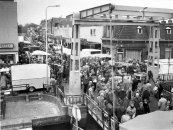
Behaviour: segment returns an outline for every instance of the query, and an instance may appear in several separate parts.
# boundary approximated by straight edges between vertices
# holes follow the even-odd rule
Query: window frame
[[[138,34],[143,34],[143,31],[141,26],[138,26],[137,29]]]
[[[166,32],[167,34],[171,34],[172,32],[170,27],[166,27]]]

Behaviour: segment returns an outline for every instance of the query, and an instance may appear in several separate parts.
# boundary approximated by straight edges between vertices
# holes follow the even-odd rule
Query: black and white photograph
[[[3,130],[173,130],[173,0],[0,0],[0,101],[0,129]]]

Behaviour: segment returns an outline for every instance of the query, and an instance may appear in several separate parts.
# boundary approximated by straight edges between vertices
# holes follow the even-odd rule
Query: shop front
[[[15,48],[13,43],[3,43],[5,44],[0,43],[0,64],[5,64],[3,63],[7,64],[5,63],[11,63],[11,64],[19,62],[18,61],[18,51],[15,51],[14,48]]]
[[[117,55],[118,61],[125,61],[123,60],[127,61],[135,59],[135,60],[139,60],[140,62],[146,60],[147,58],[147,45],[148,43],[144,41],[134,41],[136,42],[130,41],[114,41],[112,42],[114,47],[116,46],[117,48]],[[110,53],[110,41],[108,40],[103,40],[102,43],[102,53]]]

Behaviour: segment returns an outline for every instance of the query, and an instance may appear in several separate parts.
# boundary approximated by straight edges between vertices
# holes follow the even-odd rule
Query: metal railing
[[[162,82],[164,83],[161,83],[161,84],[163,88],[163,90],[165,90],[169,92],[171,92],[171,90],[173,87],[173,86],[170,85],[172,84],[166,83]]]
[[[80,105],[84,104],[84,99],[83,95],[75,95],[63,94],[65,93],[61,90],[63,89],[57,88],[57,97],[59,97],[61,101],[64,105],[73,106],[75,104]]]
[[[12,90],[11,88],[12,95],[16,95],[18,93],[15,93],[19,91],[18,88],[25,88],[26,91],[28,89],[30,85],[28,84],[20,84],[18,85],[12,85]],[[27,92],[28,94],[28,91]]]
[[[95,120],[102,128],[107,130],[110,129],[108,130],[113,130],[117,129],[119,123],[118,120],[115,119],[108,114],[108,112],[107,112],[101,108],[99,106],[96,102],[87,95],[85,94],[86,101],[85,104],[88,108],[88,112]]]
[[[119,122],[108,114],[108,112],[107,112],[101,108],[99,106],[96,102],[97,101],[95,101],[86,94],[78,95],[71,95],[65,94],[63,91],[65,90],[62,88],[58,88],[60,87],[56,88],[57,96],[64,105],[72,107],[71,106],[75,105],[73,104],[82,105],[86,105],[88,109],[88,112],[103,129],[110,130],[115,130],[118,126]],[[49,85],[44,84],[43,87],[45,91],[46,87],[52,87]]]
[[[164,97],[168,99],[170,101],[172,101],[172,95],[171,90],[173,89],[173,85],[172,87],[171,84],[167,83],[163,83],[161,84],[163,88],[163,93]]]
[[[57,92],[57,97],[59,97],[61,102],[65,105],[70,106],[72,106],[74,104],[80,104],[78,105],[85,104],[88,108],[88,112],[95,120],[103,129],[107,129],[108,130],[108,129],[115,130],[115,129],[118,125],[119,122],[111,117],[110,116],[106,111],[99,107],[97,103],[91,98],[86,94],[80,95],[68,95],[64,94],[60,88],[56,88],[58,89]]]

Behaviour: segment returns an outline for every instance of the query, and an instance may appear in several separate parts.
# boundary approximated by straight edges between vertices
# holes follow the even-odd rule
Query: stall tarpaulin
[[[120,126],[120,130],[173,130],[173,110],[171,111],[158,111],[152,112],[148,114],[140,115],[133,119],[119,125]]]
[[[105,58],[111,58],[111,55],[107,54],[92,54],[92,57]]]
[[[159,74],[168,74],[168,69],[169,71],[169,73],[173,73],[173,64],[170,64],[170,66],[167,64],[162,64],[160,65]]]
[[[37,50],[33,52],[32,55],[32,56],[35,55],[50,55],[50,54],[43,51]]]
[[[9,72],[11,70],[8,68],[2,68],[1,70],[0,68],[0,72]]]

